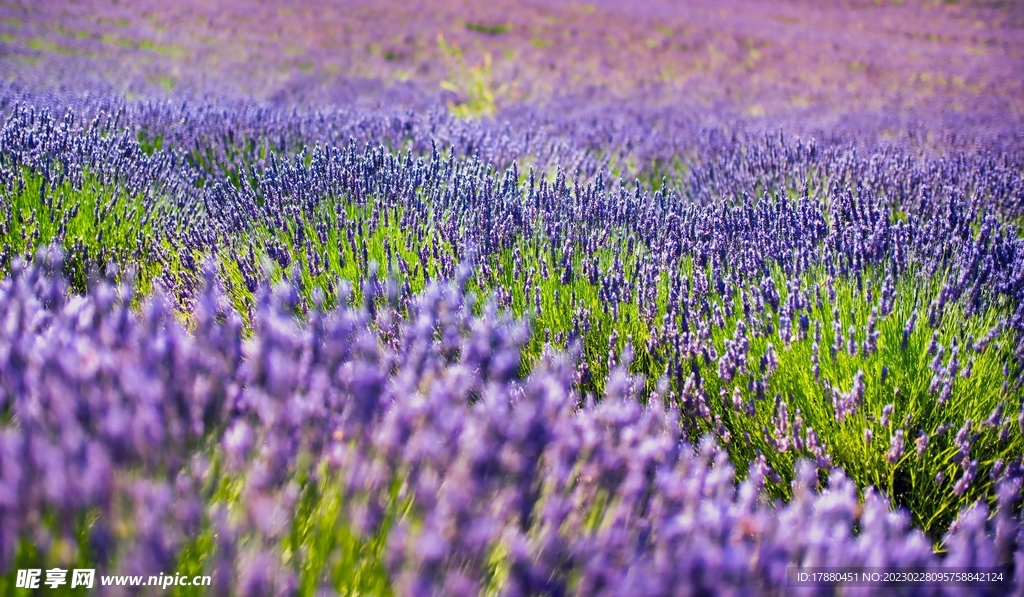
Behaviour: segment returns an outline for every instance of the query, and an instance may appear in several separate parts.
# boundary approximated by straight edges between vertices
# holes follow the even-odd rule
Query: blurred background
[[[98,84],[129,97],[217,96],[292,105],[360,103],[415,106],[442,101],[462,115],[489,114],[518,104],[562,102],[569,110],[576,99],[706,108],[740,117],[835,117],[853,112],[947,115],[1012,126],[1021,121],[1024,84],[1024,2],[982,0],[842,0],[833,2],[740,0],[636,3],[608,0],[589,2],[497,0],[328,1],[311,4],[284,0],[210,2],[197,0],[36,0],[13,2],[0,3],[0,78],[34,89],[96,89]]]

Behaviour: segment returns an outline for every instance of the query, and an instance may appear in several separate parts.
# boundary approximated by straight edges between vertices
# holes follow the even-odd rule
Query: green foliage
[[[466,25],[467,30],[481,33],[489,35],[499,35],[510,32],[513,26],[508,23],[487,24],[483,23],[467,22]]]
[[[456,117],[465,118],[493,115],[497,110],[496,96],[504,92],[507,86],[503,85],[495,90],[493,79],[491,54],[485,53],[481,63],[470,65],[466,64],[462,48],[456,44],[445,40],[443,36],[439,34],[437,39],[439,48],[448,61],[450,70],[448,79],[441,82],[441,87],[458,95],[459,99],[449,103],[449,109]]]
[[[0,272],[6,273],[14,256],[30,258],[37,248],[57,244],[65,249],[67,274],[75,291],[84,292],[90,273],[104,273],[108,265],[115,264],[122,268],[132,265],[136,266],[136,281],[145,292],[158,269],[154,259],[159,243],[150,226],[151,219],[157,215],[161,201],[130,196],[118,188],[100,183],[98,178],[86,173],[77,185],[70,177],[46,178],[42,174],[25,171],[19,184],[0,190]]]
[[[839,309],[844,335],[852,324],[856,327],[857,355],[840,350],[831,358],[829,347],[834,339],[831,327],[822,325],[821,378],[816,381],[811,368],[812,335],[787,345],[778,338],[758,338],[751,342],[750,365],[755,370],[770,341],[778,354],[778,369],[769,379],[767,399],[756,404],[756,417],[739,416],[728,401],[737,386],[745,401],[753,397],[745,385],[753,375],[723,383],[712,366],[700,369],[709,393],[712,413],[721,416],[732,438],[727,449],[741,472],[759,449],[784,480],[772,488],[780,498],[789,498],[789,484],[797,458],[810,456],[806,451],[779,452],[766,442],[764,427],[771,428],[776,392],[787,404],[791,420],[799,408],[805,426],[812,427],[827,445],[834,464],[844,469],[860,488],[875,487],[911,513],[914,523],[937,541],[961,508],[986,495],[989,483],[975,483],[961,496],[954,495],[954,482],[962,473],[954,460],[953,436],[968,419],[981,434],[971,454],[979,460],[978,479],[986,478],[997,459],[1008,462],[1024,449],[1020,430],[1012,426],[1006,442],[998,442],[999,429],[982,425],[1001,402],[1009,409],[1020,409],[1021,392],[1004,385],[1003,364],[1013,360],[1013,337],[1002,332],[989,348],[976,353],[966,347],[966,338],[984,336],[1007,311],[996,304],[976,315],[967,316],[959,305],[949,308],[936,332],[939,344],[947,348],[957,341],[964,349],[961,363],[974,358],[971,377],[955,379],[952,398],[942,405],[929,387],[933,375],[928,347],[933,333],[924,316],[918,318],[904,350],[902,343],[903,330],[914,308],[923,313],[941,285],[942,277],[909,272],[899,278],[893,314],[878,319],[878,350],[865,356],[862,346],[866,321],[872,309],[862,291],[869,279],[879,289],[884,276],[879,272],[868,272],[861,278],[837,279],[835,302],[826,295],[820,307],[815,307],[812,320],[831,322],[833,309]],[[837,421],[827,386],[848,392],[857,371],[864,371],[866,388],[863,405],[841,423]],[[904,454],[893,464],[886,459],[895,430],[904,429]],[[722,353],[735,325],[735,317],[713,333],[716,349]],[[804,288],[827,285],[825,274],[814,271],[802,279]],[[918,458],[914,442],[922,430],[932,438],[923,455]],[[894,409],[887,426],[881,425],[883,407],[892,404]],[[768,315],[776,329],[780,323],[777,313]],[[943,435],[935,436],[941,425],[951,426]],[[702,423],[701,432],[712,432],[712,424]],[[870,429],[874,437],[868,444],[863,430]],[[945,483],[936,484],[936,474],[944,473]],[[884,382],[882,368],[889,367]],[[720,389],[726,400],[718,400]]]
[[[318,476],[319,480],[306,480],[296,509],[291,532],[284,542],[284,552],[290,556],[300,580],[300,594],[311,595],[324,586],[341,595],[391,595],[392,591],[385,563],[385,553],[388,534],[398,519],[409,515],[410,503],[399,499],[398,494],[400,483],[398,479],[393,480],[382,523],[360,534],[346,517],[354,500],[365,500],[368,496],[346,496],[340,489],[343,480],[323,469]]]

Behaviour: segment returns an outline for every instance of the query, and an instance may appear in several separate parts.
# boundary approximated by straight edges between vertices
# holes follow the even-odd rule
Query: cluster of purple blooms
[[[232,309],[211,266],[194,305],[195,330],[185,331],[161,289],[133,310],[133,288],[101,281],[85,296],[69,296],[59,252],[42,250],[31,267],[17,262],[0,288],[0,392],[7,421],[0,442],[0,555],[8,571],[26,539],[55,563],[74,562],[82,549],[100,566],[131,574],[171,569],[187,538],[211,529],[215,541],[206,564],[214,575],[216,594],[267,595],[295,592],[306,565],[301,552],[285,557],[276,546],[298,528],[296,503],[319,484],[341,495],[345,506],[329,523],[363,538],[385,533],[385,564],[399,594],[475,595],[498,582],[504,594],[671,594],[686,586],[696,594],[749,594],[785,591],[787,565],[946,568],[981,566],[1022,569],[1024,532],[1019,513],[1020,477],[1007,475],[997,486],[994,509],[982,499],[962,512],[944,539],[946,554],[937,557],[929,540],[873,490],[859,499],[855,485],[837,468],[822,482],[814,463],[801,461],[787,503],[770,500],[763,485],[773,471],[761,458],[738,480],[727,454],[710,435],[693,447],[681,432],[681,411],[653,395],[647,407],[629,395],[637,382],[622,363],[612,371],[605,395],[595,403],[576,393],[574,355],[550,350],[527,376],[519,375],[519,357],[529,329],[490,302],[479,308],[459,284],[432,283],[400,310],[389,300],[355,307],[348,287],[339,290],[341,308],[295,317],[298,297],[294,283],[260,288],[253,334],[244,339],[240,314]],[[239,499],[225,502],[215,496],[219,479],[235,475]],[[1023,591],[1019,573],[995,591]],[[374,281],[365,290],[386,296],[386,283]],[[957,442],[969,441],[970,424],[957,434]],[[80,538],[82,519],[88,515],[95,520]],[[388,521],[400,503],[404,516]],[[938,587],[919,594],[948,594]]]
[[[876,356],[884,329],[900,328],[903,354],[916,331],[932,332],[930,400],[942,407],[971,376],[972,360],[961,366],[961,345],[980,355],[997,347],[1015,356],[1003,362],[1002,391],[1012,405],[992,426],[1004,446],[1013,436],[1011,414],[1018,409],[1024,336],[1024,255],[1015,223],[1024,211],[1019,165],[1024,159],[1012,143],[937,156],[869,141],[803,140],[776,134],[732,133],[680,117],[674,136],[649,135],[645,145],[633,145],[643,127],[670,117],[658,112],[588,142],[583,118],[546,129],[543,111],[525,111],[506,120],[463,122],[451,118],[350,109],[324,113],[235,106],[136,104],[78,99],[60,118],[23,100],[57,108],[63,99],[6,88],[2,97],[9,115],[1,132],[0,183],[8,198],[24,192],[26,174],[41,180],[38,200],[48,208],[48,222],[4,204],[0,232],[52,231],[46,240],[69,248],[69,259],[126,267],[151,258],[163,266],[159,279],[175,302],[191,310],[201,285],[198,262],[203,254],[227,255],[241,277],[232,283],[251,293],[262,285],[261,256],[285,271],[298,267],[332,301],[340,286],[335,272],[354,262],[358,289],[374,261],[398,280],[387,294],[402,305],[414,299],[412,279],[451,280],[462,263],[479,263],[468,275],[478,288],[495,288],[500,308],[530,311],[537,317],[572,312],[572,327],[547,339],[563,347],[590,334],[592,321],[635,317],[647,337],[632,339],[609,333],[610,352],[578,369],[577,379],[609,378],[621,339],[629,345],[619,361],[656,362],[667,379],[667,399],[683,406],[684,419],[729,427],[730,421],[709,396],[730,396],[733,414],[754,416],[758,404],[775,397],[771,428],[764,430],[765,447],[803,447],[817,463],[835,460],[819,436],[821,421],[796,429],[779,382],[781,356],[814,334],[808,370],[831,404],[836,424],[862,413],[871,388],[859,363]],[[142,224],[116,246],[71,230],[73,196],[95,186],[112,189],[93,209],[117,223],[116,197],[131,197]],[[689,155],[686,168],[660,186],[605,179],[619,157],[606,155],[608,147],[628,147],[640,173],[668,155]],[[937,341],[948,312],[979,317],[997,303],[1006,315],[977,338],[965,337],[947,350]],[[937,292],[909,314],[897,309],[898,286],[913,278],[938,279]],[[854,278],[868,314],[840,312],[843,281]],[[347,134],[347,145],[323,144],[289,155],[302,139],[337,140]],[[600,312],[577,296],[574,283],[593,287]],[[507,286],[508,274],[525,288],[525,304],[516,304]],[[900,462],[904,449],[894,429],[886,460]],[[286,240],[272,234],[254,247],[252,230],[291,230]],[[926,421],[906,419],[902,433],[932,433]],[[842,360],[854,367],[838,378],[821,373]],[[403,234],[372,247],[366,240],[397,228]],[[323,207],[341,199],[366,214],[356,218],[339,203],[326,214]],[[535,156],[529,171],[521,171],[513,155]],[[0,265],[10,266],[17,254],[4,246]],[[298,297],[300,312],[312,308],[306,288]],[[541,291],[555,280],[562,286],[549,298]],[[164,149],[147,148],[139,136],[164,143]],[[252,321],[256,306],[250,302],[242,319]],[[24,259],[37,243],[25,238]],[[571,175],[557,165],[575,165]],[[888,363],[878,381],[886,384]]]

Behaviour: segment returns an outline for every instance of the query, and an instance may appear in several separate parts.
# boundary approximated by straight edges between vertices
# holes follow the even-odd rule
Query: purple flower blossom
[[[886,459],[890,464],[894,464],[900,460],[904,452],[904,429],[897,429],[891,437],[889,450],[886,455]]]
[[[915,441],[917,452],[918,458],[921,458],[926,450],[929,444],[930,438],[928,434],[922,430],[921,430],[918,437]]]
[[[889,427],[890,421],[891,416],[894,408],[894,404],[888,404],[883,407],[882,412],[880,420],[880,425],[883,427]]]

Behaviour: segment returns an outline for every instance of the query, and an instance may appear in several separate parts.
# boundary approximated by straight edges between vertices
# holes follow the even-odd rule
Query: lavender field
[[[0,595],[949,595],[1024,595],[1024,3],[987,0],[744,0],[545,2],[375,2],[30,0],[0,4]],[[939,581],[797,583],[797,571],[962,574]],[[110,581],[115,576],[209,578],[209,585],[134,586]],[[69,582],[80,568],[97,573],[89,585]]]

